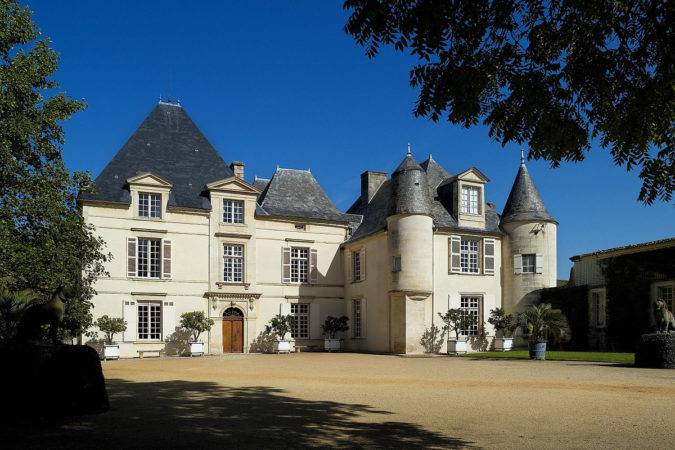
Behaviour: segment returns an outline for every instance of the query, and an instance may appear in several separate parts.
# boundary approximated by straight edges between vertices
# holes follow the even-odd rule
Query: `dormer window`
[[[481,197],[480,192],[480,188],[475,186],[463,185],[461,189],[461,200],[460,209],[461,213],[472,214],[479,215],[479,202]]]
[[[244,224],[244,202],[240,200],[235,200],[223,199],[223,223]]]
[[[139,193],[138,208],[138,213],[139,217],[156,218],[161,218],[161,194],[147,193]]]

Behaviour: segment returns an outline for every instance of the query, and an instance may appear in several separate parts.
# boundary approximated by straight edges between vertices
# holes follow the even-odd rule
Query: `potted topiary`
[[[473,316],[465,313],[460,309],[457,308],[448,310],[445,314],[438,313],[439,316],[444,323],[445,324],[444,329],[449,332],[454,331],[455,335],[454,339],[448,335],[447,346],[447,354],[455,354],[466,353],[468,348],[466,336],[460,336],[460,331],[467,329],[471,326],[475,325],[477,319]]]
[[[321,328],[325,337],[324,342],[324,349],[327,351],[340,351],[341,347],[341,339],[336,338],[337,333],[349,330],[349,328],[347,324],[349,320],[347,316],[336,317],[328,316]]]
[[[204,342],[198,340],[202,332],[209,331],[214,324],[214,320],[206,316],[203,311],[194,311],[190,312],[182,313],[180,323],[181,327],[189,331],[191,340],[188,343],[191,356],[204,356]]]
[[[490,316],[487,321],[494,327],[495,331],[494,347],[496,351],[511,351],[513,344],[513,333],[517,326],[515,318],[512,314],[506,314],[503,308],[497,308],[490,311]]]
[[[106,315],[99,317],[95,323],[96,326],[105,334],[104,355],[104,360],[115,359],[119,359],[120,356],[119,345],[113,341],[115,334],[126,331],[127,327],[126,323],[123,318],[115,317],[112,318]]]
[[[286,315],[278,314],[270,320],[270,324],[266,326],[266,332],[274,334],[276,338],[276,344],[274,350],[278,353],[291,353],[293,340],[286,337],[291,333],[295,321],[295,317],[291,315]]]
[[[551,304],[539,304],[528,307],[519,317],[519,325],[528,338],[530,360],[531,359],[545,360],[547,343],[549,339],[559,339],[566,335],[569,331],[567,320],[560,310],[552,309]]]

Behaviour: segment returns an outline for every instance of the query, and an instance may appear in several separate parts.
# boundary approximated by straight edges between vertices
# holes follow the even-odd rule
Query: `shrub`
[[[494,327],[496,334],[501,334],[501,337],[507,338],[512,337],[517,325],[515,318],[512,314],[507,314],[503,308],[497,308],[490,311],[490,316],[487,321]]]
[[[343,316],[339,317],[328,316],[325,321],[321,328],[325,336],[326,336],[330,339],[335,339],[336,334],[339,332],[345,332],[350,329],[347,324],[349,320],[347,316]]]
[[[519,315],[519,325],[528,336],[531,342],[546,342],[550,339],[557,341],[569,336],[569,326],[565,317],[560,310],[552,309],[551,304],[536,304],[528,307],[524,312]]]
[[[126,321],[122,318],[116,317],[110,317],[106,315],[99,317],[95,323],[95,324],[105,335],[105,342],[109,345],[113,344],[114,335],[122,332],[126,331],[127,327]]]
[[[450,309],[444,314],[438,313],[439,316],[445,325],[443,329],[449,332],[455,331],[456,339],[459,339],[459,334],[460,330],[464,330],[476,324],[476,317],[465,313],[459,307],[454,309]]]
[[[270,324],[266,326],[266,333],[271,333],[275,335],[278,340],[283,340],[287,334],[291,332],[295,322],[295,317],[291,315],[286,315],[278,314],[270,320]]]
[[[195,311],[191,312],[182,313],[180,324],[183,329],[190,330],[192,342],[197,342],[201,333],[210,330],[214,324],[214,320],[206,316],[203,311]]]
[[[649,368],[675,368],[675,333],[664,334],[658,333],[651,333],[642,335],[639,342],[635,356],[635,366]]]

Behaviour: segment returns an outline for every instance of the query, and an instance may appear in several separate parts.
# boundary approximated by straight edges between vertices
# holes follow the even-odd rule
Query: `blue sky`
[[[416,94],[407,81],[412,58],[389,50],[371,61],[343,30],[347,15],[338,1],[121,1],[58,2],[41,0],[27,2],[40,28],[61,55],[60,70],[55,77],[70,96],[85,99],[89,107],[66,123],[65,161],[72,170],[89,170],[96,176],[154,106],[161,95],[180,99],[184,107],[226,161],[244,160],[247,177],[269,177],[277,166],[310,169],[339,208],[345,210],[359,194],[359,174],[365,170],[392,171],[404,156],[407,142],[412,142],[414,156],[421,161],[430,153],[452,174],[474,165],[491,178],[485,193],[501,212],[517,170],[520,149],[514,145],[503,148],[488,137],[486,128],[479,126],[470,129],[414,118],[411,113]],[[647,207],[636,201],[640,185],[637,175],[612,165],[608,152],[594,147],[585,162],[551,169],[545,161],[529,161],[528,168],[550,212],[560,223],[558,234],[558,277],[568,278],[570,256],[598,249],[675,236],[675,209],[672,203]]]

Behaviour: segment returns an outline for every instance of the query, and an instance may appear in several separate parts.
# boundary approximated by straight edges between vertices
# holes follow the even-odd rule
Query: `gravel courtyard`
[[[125,448],[214,447],[291,448],[311,446],[351,447],[512,448],[592,447],[597,448],[673,448],[675,444],[675,371],[640,369],[583,362],[548,362],[480,360],[444,357],[420,358],[354,354],[303,353],[287,355],[246,355],[198,358],[125,360],[103,363],[111,404],[109,413],[83,417],[14,443],[21,447],[76,448]]]

